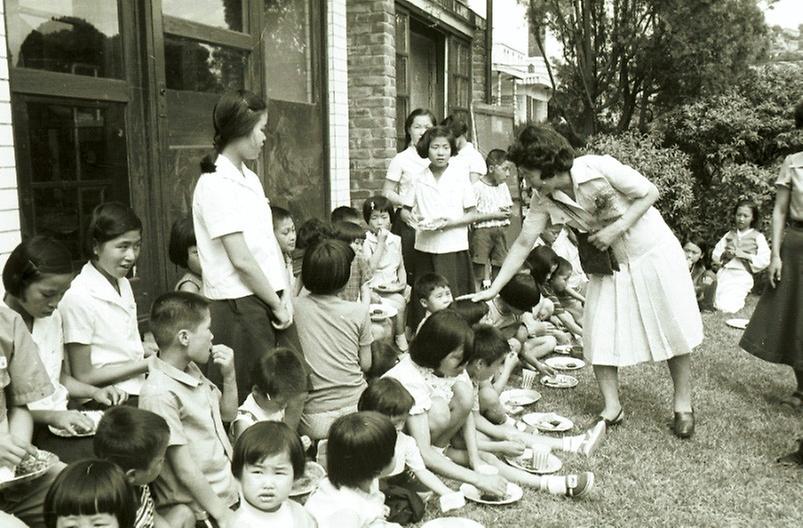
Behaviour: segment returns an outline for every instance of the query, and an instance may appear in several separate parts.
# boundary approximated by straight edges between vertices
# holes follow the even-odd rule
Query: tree
[[[575,122],[580,133],[587,135],[606,130],[624,131],[630,128],[637,114],[639,129],[645,130],[654,115],[689,98],[718,91],[726,87],[766,50],[767,31],[762,14],[753,0],[530,0],[530,14],[537,39],[541,27],[546,24],[562,44],[564,62],[556,67],[559,82],[554,100],[565,117]]]

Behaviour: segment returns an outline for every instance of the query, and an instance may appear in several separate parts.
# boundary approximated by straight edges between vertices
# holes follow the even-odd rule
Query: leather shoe
[[[695,428],[695,424],[694,411],[690,412],[674,412],[674,422],[673,427],[674,433],[678,438],[685,439],[689,438],[693,435]]]

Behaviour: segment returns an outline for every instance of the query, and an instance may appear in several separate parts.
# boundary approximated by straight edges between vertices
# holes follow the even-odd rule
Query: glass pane
[[[243,0],[162,0],[162,10],[163,14],[206,25],[241,32],[243,31]]]
[[[396,49],[397,53],[407,53],[407,38],[409,18],[407,14],[396,14],[395,18],[396,44]]]
[[[314,102],[312,53],[310,21],[311,21],[309,0],[264,0],[265,27],[262,33],[265,45],[267,94],[270,99],[308,103]]]
[[[247,65],[247,52],[223,46],[205,43],[182,37],[165,34],[164,42],[165,54],[165,71],[166,81],[168,89],[220,93],[228,89],[242,89],[244,85],[244,77]]]
[[[120,37],[117,2],[110,0],[65,0],[45,2],[38,0],[7,0],[7,23],[11,66],[22,67],[89,76],[123,78],[122,46]]]
[[[396,75],[397,95],[408,95],[407,76],[407,60],[405,57],[397,55],[396,58]]]
[[[21,140],[29,146],[31,171],[30,178],[33,206],[33,228],[35,233],[47,233],[65,242],[71,249],[76,260],[85,259],[83,235],[93,208],[104,201],[113,200],[129,203],[128,184],[127,149],[124,131],[124,104],[81,106],[45,102],[27,101],[26,106],[28,137]]]

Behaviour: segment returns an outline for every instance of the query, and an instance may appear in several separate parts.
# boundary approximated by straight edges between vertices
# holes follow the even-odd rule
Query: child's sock
[[[549,493],[559,495],[565,495],[567,490],[566,477],[558,475],[552,475],[548,476],[541,476],[541,482],[540,489]]]
[[[561,448],[564,452],[578,453],[589,457],[601,442],[605,431],[605,425],[604,421],[598,421],[592,429],[587,430],[585,434],[561,438],[563,444]]]

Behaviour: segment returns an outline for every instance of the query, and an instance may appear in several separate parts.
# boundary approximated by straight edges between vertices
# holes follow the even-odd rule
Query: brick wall
[[[486,63],[487,59],[486,48],[486,29],[476,28],[474,35],[474,39],[472,43],[472,96],[473,102],[486,103],[486,89],[485,85],[486,79]],[[485,24],[482,20],[482,27],[484,28]]]
[[[396,87],[395,76],[395,6],[393,0],[351,0],[347,5],[348,45],[349,164],[350,170],[351,199],[354,204],[381,190],[388,163],[396,153],[395,106]]]
[[[347,35],[346,0],[331,0],[327,5],[327,47],[329,142],[330,178],[330,199],[332,208],[350,203],[349,150],[349,115],[348,92]]]
[[[19,200],[18,196],[11,113],[8,58],[8,52],[4,11],[4,3],[0,1],[0,61],[0,269],[4,266],[9,254],[21,240],[20,233]],[[0,296],[3,292],[2,282],[0,283]]]

